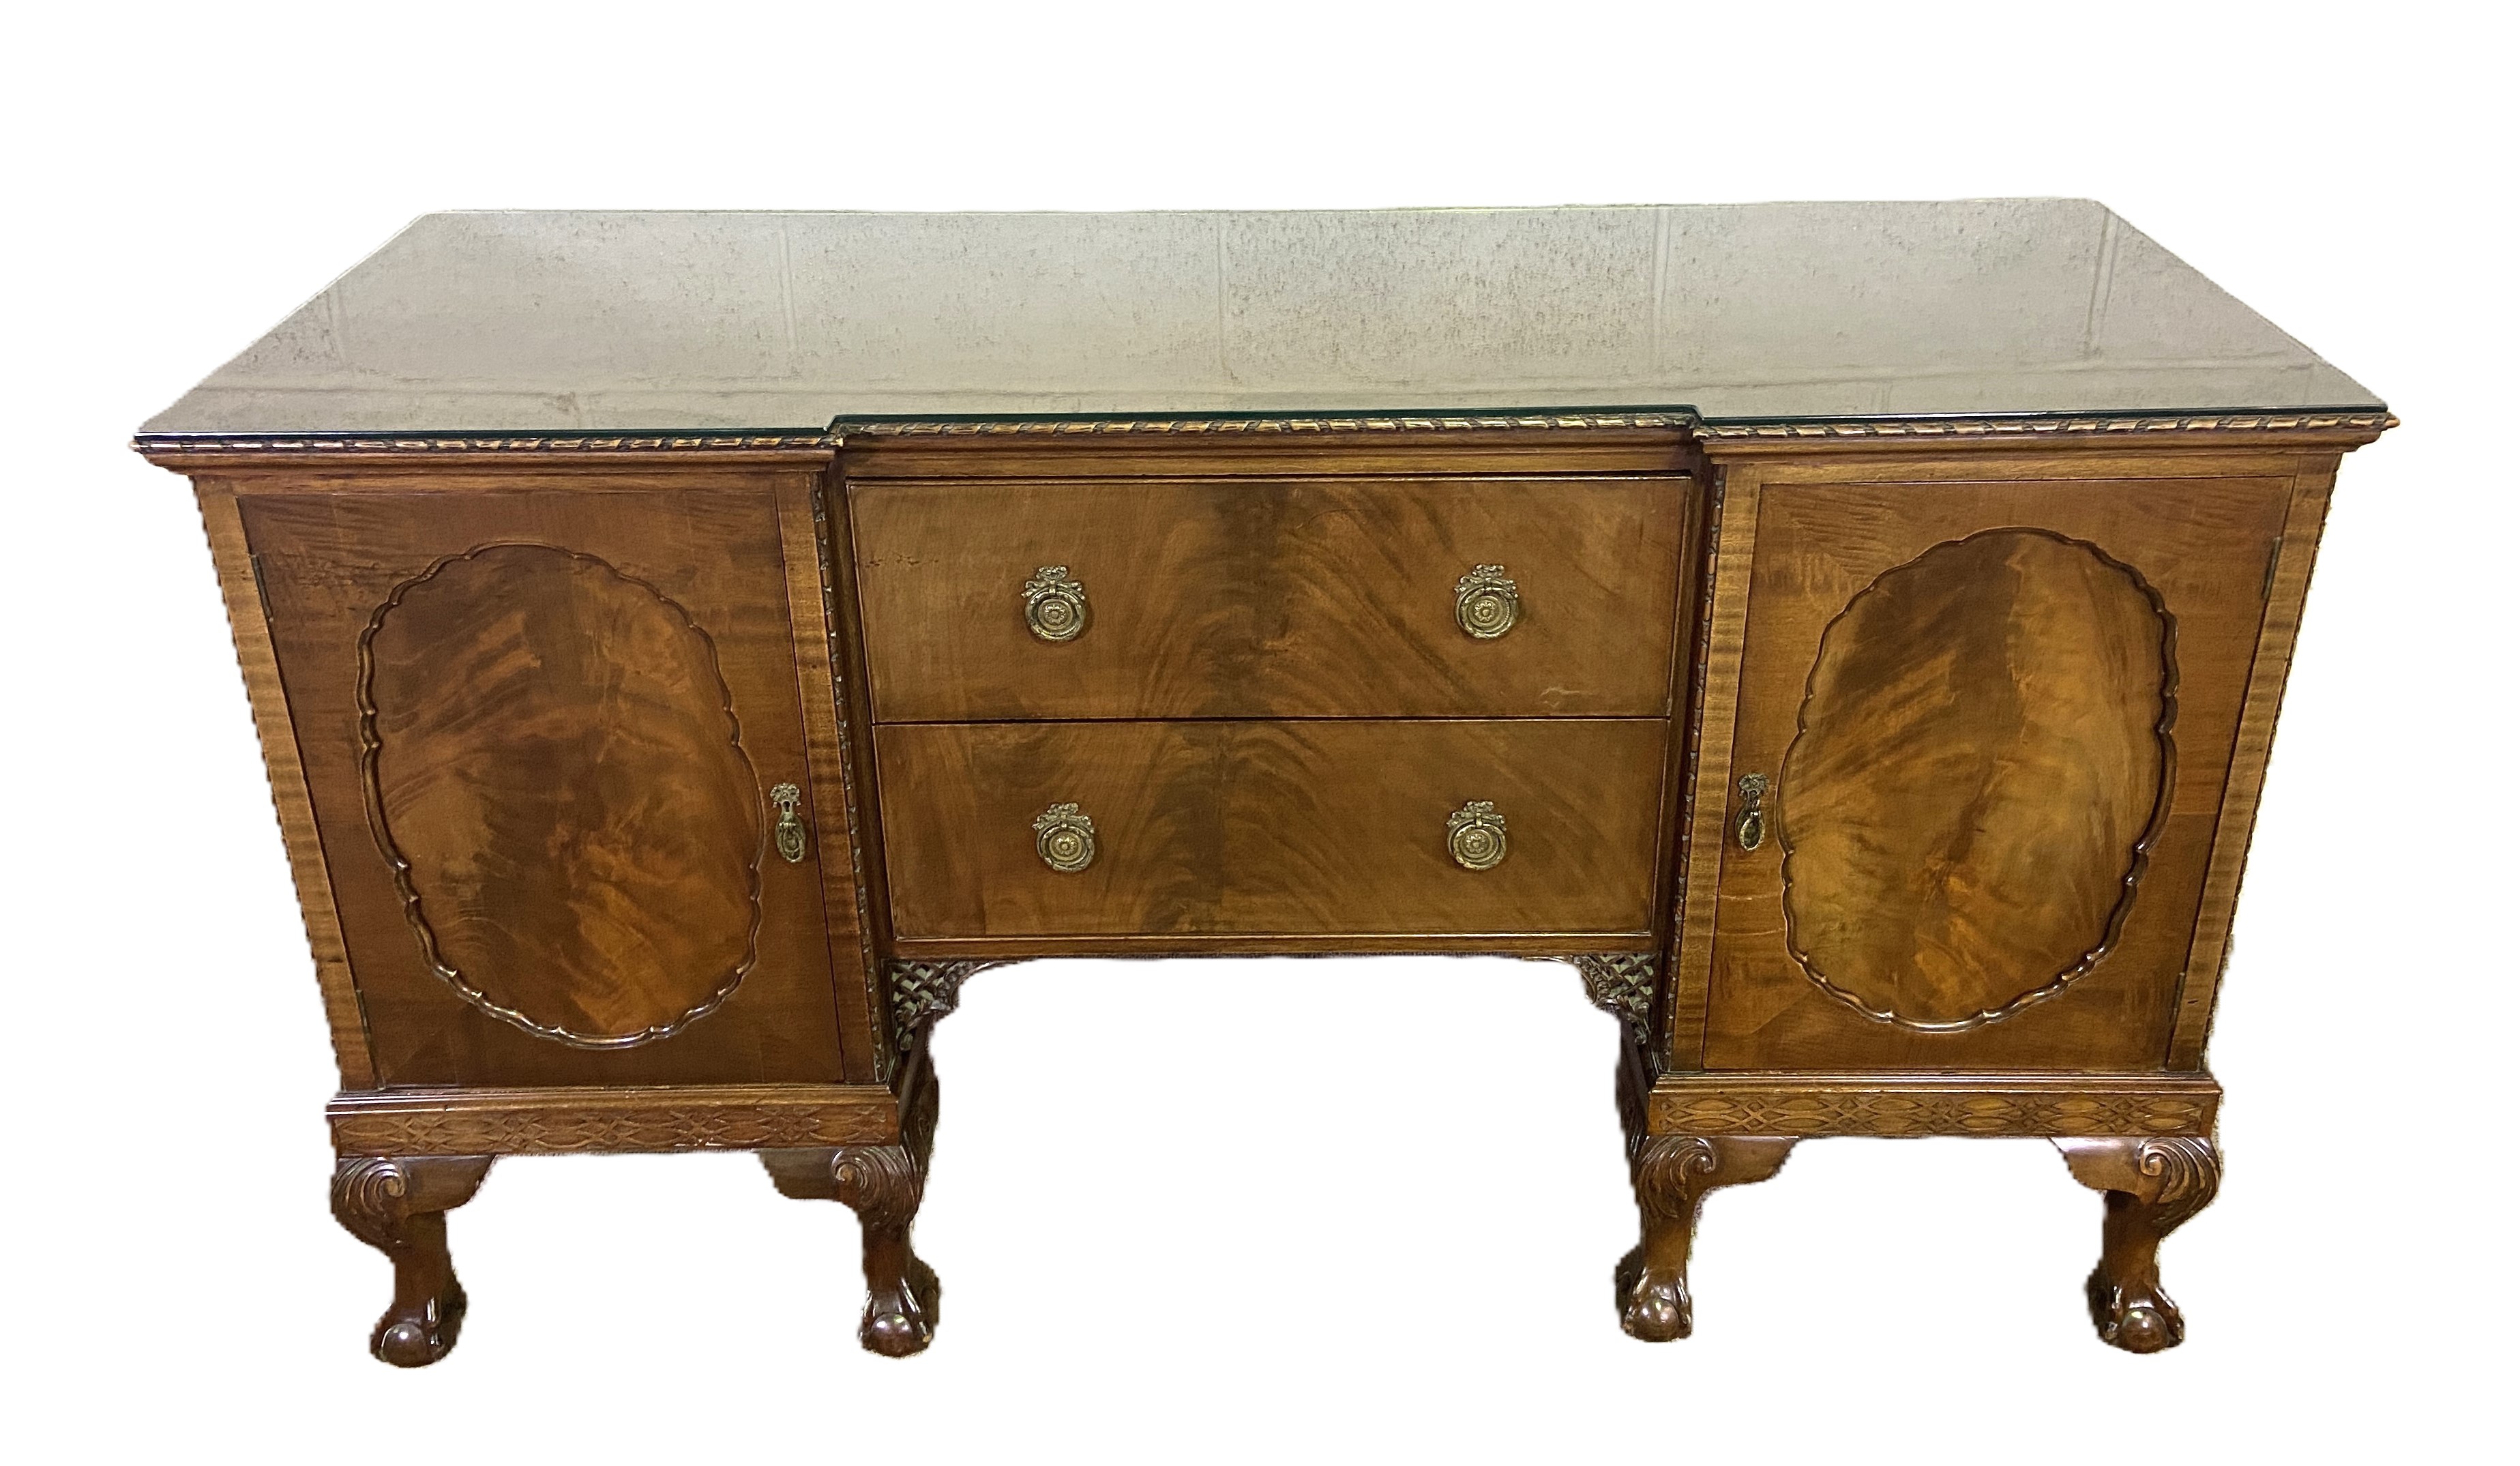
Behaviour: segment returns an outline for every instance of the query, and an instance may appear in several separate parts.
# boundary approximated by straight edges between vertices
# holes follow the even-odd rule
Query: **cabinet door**
[[[835,736],[809,476],[728,472],[672,479],[553,478],[488,488],[380,479],[243,492],[237,501],[259,579],[379,1082],[385,1085],[835,1081],[872,1070],[838,764],[808,750]]]
[[[1747,496],[1755,506],[1729,767],[1698,784],[1700,808],[1721,805],[1721,852],[1714,906],[1703,1054],[1705,1068],[2161,1067],[2167,1050],[2290,492],[2290,478],[2004,479],[1983,469],[1961,481],[1766,482]]]

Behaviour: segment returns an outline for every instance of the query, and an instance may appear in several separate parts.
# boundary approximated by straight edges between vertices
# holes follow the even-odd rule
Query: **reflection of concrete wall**
[[[1334,411],[1578,406],[1692,406],[1712,418],[2376,405],[2372,395],[2095,203],[2016,199],[1940,204],[1833,204],[1377,211],[967,214],[504,212],[427,215],[146,427],[149,432],[820,428],[835,415]]]

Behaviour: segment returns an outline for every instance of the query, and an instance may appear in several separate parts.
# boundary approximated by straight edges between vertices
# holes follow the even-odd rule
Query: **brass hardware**
[[[1462,868],[1475,872],[1494,868],[1507,857],[1508,846],[1506,822],[1491,801],[1472,801],[1448,816],[1448,840],[1451,855]]]
[[[1457,620],[1463,631],[1475,639],[1489,640],[1503,637],[1513,626],[1519,616],[1519,598],[1514,582],[1507,576],[1502,565],[1477,565],[1457,582]]]
[[[807,841],[805,827],[797,814],[802,793],[794,783],[780,783],[770,793],[770,799],[778,812],[774,832],[775,843],[779,853],[789,863],[801,862],[806,852]]]
[[[1052,870],[1063,873],[1079,872],[1089,867],[1097,855],[1093,820],[1080,812],[1076,802],[1051,804],[1034,822],[1037,854]]]
[[[1738,846],[1745,851],[1758,849],[1764,842],[1767,817],[1762,805],[1771,783],[1764,774],[1752,773],[1739,779],[1738,786],[1743,804],[1736,821],[1735,833]]]
[[[1069,575],[1067,566],[1040,567],[1024,586],[1025,619],[1032,634],[1043,641],[1056,643],[1073,640],[1087,628],[1088,611],[1083,585]]]

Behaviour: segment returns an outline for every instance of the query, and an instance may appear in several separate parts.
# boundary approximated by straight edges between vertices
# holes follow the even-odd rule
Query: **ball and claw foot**
[[[2105,1265],[2095,1266],[2087,1281],[2087,1297],[2093,1323],[2103,1343],[2143,1355],[2174,1347],[2183,1341],[2183,1320],[2175,1305],[2155,1289],[2137,1292],[2112,1284]]]
[[[1643,1134],[1631,1130],[1631,1181],[1639,1207],[1642,1233],[1640,1245],[1622,1260],[1614,1274],[1623,1331],[1645,1342],[1667,1342],[1688,1337],[1694,1322],[1687,1270],[1694,1230],[1706,1195],[1719,1187],[1759,1182],[1776,1174],[1795,1142],[1791,1138]]]
[[[406,1368],[422,1367],[441,1359],[457,1343],[468,1301],[460,1284],[451,1283],[445,1295],[428,1300],[420,1308],[406,1311],[398,1306],[382,1316],[371,1340],[371,1354],[385,1363]]]
[[[1688,1337],[1692,1329],[1691,1304],[1685,1282],[1674,1273],[1649,1273],[1642,1261],[1642,1248],[1632,1250],[1615,1268],[1614,1280],[1623,1332],[1643,1342],[1670,1342]]]
[[[395,1267],[394,1299],[371,1335],[371,1353],[383,1362],[405,1368],[422,1367],[444,1357],[456,1345],[467,1306],[466,1295],[455,1275],[446,1244],[445,1213],[472,1199],[493,1160],[485,1157],[344,1157],[338,1161],[332,1187],[332,1210],[344,1228],[386,1255]]]
[[[2102,1257],[2085,1286],[2092,1319],[2103,1343],[2137,1353],[2152,1353],[2178,1346],[2184,1338],[2183,1318],[2160,1286],[2157,1258],[2160,1241],[2214,1200],[2220,1180],[2220,1154],[2211,1140],[2196,1136],[2064,1137],[2055,1141],[2076,1179],[2104,1194]]]
[[[858,1333],[864,1349],[887,1357],[904,1357],[923,1351],[932,1341],[933,1331],[940,1318],[941,1287],[932,1268],[912,1255],[902,1268],[903,1295],[890,1298],[871,1297]]]

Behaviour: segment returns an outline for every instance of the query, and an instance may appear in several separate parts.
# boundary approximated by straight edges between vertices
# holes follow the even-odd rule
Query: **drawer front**
[[[895,934],[903,939],[1058,937],[1481,936],[1558,933],[1642,934],[1651,929],[1668,723],[1647,718],[1402,723],[1367,721],[937,725],[886,725],[877,735]],[[1473,802],[1487,802],[1503,827],[1503,857],[1483,868],[1495,827]],[[1089,836],[1054,810],[1069,804],[1090,824],[1091,859],[1068,871]]]
[[[1688,479],[1662,478],[878,482],[852,485],[849,499],[876,717],[881,721],[1100,718],[1666,716],[1668,707]],[[1473,635],[1462,619],[1493,631],[1509,593],[1474,579],[1484,565],[1510,581],[1511,620],[1498,635]]]

